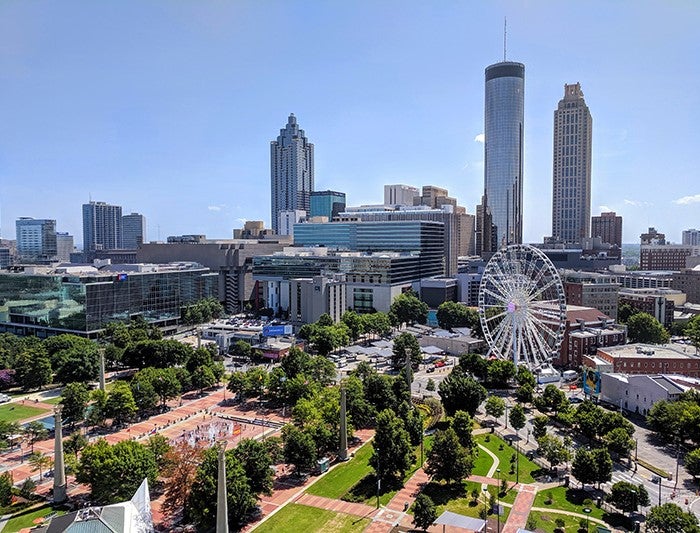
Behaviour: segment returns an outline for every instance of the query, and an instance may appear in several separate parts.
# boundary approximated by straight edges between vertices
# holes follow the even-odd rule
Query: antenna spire
[[[504,63],[506,61],[507,41],[507,17],[504,17],[504,26],[503,47],[503,59]]]

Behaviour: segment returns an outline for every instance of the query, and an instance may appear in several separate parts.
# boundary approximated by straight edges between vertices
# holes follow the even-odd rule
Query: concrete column
[[[219,442],[218,457],[217,497],[216,533],[229,533],[228,520],[227,497],[225,455],[226,441]]]
[[[54,462],[53,494],[54,502],[59,503],[66,501],[67,497],[67,491],[64,462],[64,458],[62,438],[62,419],[61,417],[62,405],[57,405],[54,410],[55,424]]]
[[[341,385],[340,394],[341,392],[340,401],[340,436],[339,459],[345,462],[348,458],[347,427],[346,397],[345,386]]]
[[[105,369],[104,350],[100,350],[99,365],[99,390],[105,391],[106,387],[105,382]]]

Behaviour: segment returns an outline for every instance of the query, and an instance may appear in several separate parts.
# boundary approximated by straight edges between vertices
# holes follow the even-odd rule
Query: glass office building
[[[345,193],[328,190],[326,191],[317,191],[311,192],[310,201],[310,217],[321,216],[327,217],[330,222],[342,212],[346,209],[346,197]]]
[[[107,270],[98,270],[88,266],[80,270],[72,268],[54,269],[36,267],[25,271],[0,274],[0,330],[17,334],[46,336],[59,333],[72,333],[95,338],[109,322],[120,321],[125,322],[138,315],[157,326],[178,324],[183,307],[205,298],[218,297],[218,274],[196,264],[179,263],[168,265],[110,265]]]
[[[485,190],[482,206],[483,214],[486,220],[490,219],[490,237],[482,239],[482,253],[494,252],[501,247],[515,243],[522,243],[523,152],[524,102],[524,65],[516,62],[502,62],[486,67],[485,74]]]
[[[411,220],[407,221],[357,222],[311,223],[295,224],[294,229],[294,246],[321,246],[340,251],[383,252],[399,252],[416,253],[420,263],[419,270],[423,277],[445,274],[444,239],[445,226],[440,222]]]

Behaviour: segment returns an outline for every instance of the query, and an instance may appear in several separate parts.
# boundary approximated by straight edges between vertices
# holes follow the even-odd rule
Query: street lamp
[[[661,476],[653,476],[651,479],[652,483],[658,483],[658,505],[661,506],[661,483],[662,479]]]
[[[586,532],[590,531],[589,530],[589,515],[591,512],[592,511],[591,508],[587,507],[582,509],[584,510],[583,511],[586,515]]]
[[[497,496],[497,506],[496,510],[497,520],[497,529],[498,533],[500,533],[500,473],[501,471],[499,467],[496,471],[498,479]]]

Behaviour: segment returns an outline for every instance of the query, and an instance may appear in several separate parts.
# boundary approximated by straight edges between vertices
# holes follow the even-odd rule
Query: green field
[[[256,532],[285,533],[296,533],[300,531],[307,533],[318,533],[330,531],[340,533],[360,533],[370,524],[370,519],[360,518],[347,514],[334,512],[298,504],[290,503],[255,529]]]
[[[44,403],[55,405],[60,403],[62,399],[62,397],[60,396],[57,396],[53,397],[40,400]]]
[[[20,403],[9,403],[7,404],[0,405],[0,421],[13,422],[17,422],[49,412],[49,410],[22,404]]]
[[[322,477],[306,491],[311,494],[335,499],[339,499],[345,494],[364,477],[370,472],[369,462],[373,449],[370,443],[367,443],[356,451],[355,456],[346,463],[336,467]]]
[[[533,473],[537,473],[540,469],[540,467],[528,459],[524,454],[520,453],[518,458],[519,478],[516,474],[516,470],[510,473],[510,462],[512,455],[516,453],[515,448],[510,446],[504,440],[493,434],[483,434],[475,436],[475,441],[488,449],[499,458],[500,478],[515,481],[517,476],[519,482],[526,483],[530,483],[534,482]],[[479,455],[475,462],[475,468],[473,473],[477,475],[486,475],[492,463],[492,458],[482,450],[479,450]],[[485,441],[488,436],[489,442]]]
[[[6,524],[2,531],[8,533],[17,532],[25,528],[30,528],[37,525],[34,520],[53,514],[61,515],[67,512],[64,510],[59,510],[55,511],[50,505],[45,505],[38,508],[34,508],[23,511],[12,517]]]

